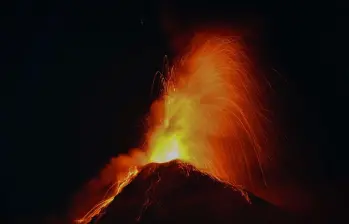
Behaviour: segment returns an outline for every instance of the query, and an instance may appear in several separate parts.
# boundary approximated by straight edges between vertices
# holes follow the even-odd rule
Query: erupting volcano
[[[148,130],[144,147],[139,148],[138,153],[114,160],[122,164],[123,169],[108,167],[109,172],[114,172],[116,181],[106,195],[105,199],[92,208],[85,216],[77,221],[81,223],[87,223],[97,219],[101,224],[110,223],[114,220],[119,223],[148,222],[184,223],[197,220],[199,216],[206,217],[206,221],[217,221],[221,223],[223,219],[222,213],[229,211],[230,217],[225,222],[238,221],[240,216],[250,216],[242,211],[249,211],[254,214],[251,209],[256,199],[238,187],[246,181],[251,181],[251,171],[256,168],[264,179],[262,164],[263,122],[264,118],[260,98],[262,97],[257,80],[249,73],[248,61],[243,52],[241,44],[233,38],[224,36],[215,36],[203,34],[194,38],[187,53],[163,73],[156,77],[160,80],[162,86],[161,97],[154,102],[147,118]],[[204,192],[202,197],[219,197],[215,199],[208,199],[209,205],[198,208],[196,204],[176,201],[176,196],[181,197],[185,194],[187,199],[197,197],[196,191]],[[186,209],[191,210],[195,205],[195,211],[201,213],[182,216],[172,206],[181,202]],[[212,191],[217,193],[210,196]],[[214,213],[207,212],[213,209]]]

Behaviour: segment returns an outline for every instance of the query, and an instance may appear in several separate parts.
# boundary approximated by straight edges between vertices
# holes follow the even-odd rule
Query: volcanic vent
[[[264,201],[229,184],[223,182],[205,173],[200,171],[193,166],[178,160],[173,160],[166,163],[152,163],[143,167],[138,174],[123,190],[119,195],[117,195],[109,206],[89,223],[94,224],[135,223],[243,223],[286,223],[290,220],[276,208]]]

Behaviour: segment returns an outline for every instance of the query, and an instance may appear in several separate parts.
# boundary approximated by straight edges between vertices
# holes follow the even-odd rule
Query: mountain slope
[[[273,206],[251,194],[243,193],[240,190],[222,182],[196,169],[192,166],[177,160],[166,163],[158,164],[153,163],[143,167],[139,174],[123,190],[105,210],[103,214],[91,222],[100,224],[129,223],[252,223],[256,222],[261,223],[293,223],[288,216]],[[246,200],[247,195],[250,201]]]

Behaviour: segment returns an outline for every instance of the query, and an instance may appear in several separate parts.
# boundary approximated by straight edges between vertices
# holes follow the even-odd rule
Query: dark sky
[[[154,73],[162,68],[162,62],[164,54],[175,55],[177,49],[184,45],[195,27],[204,27],[208,24],[225,24],[242,33],[255,56],[270,80],[277,96],[272,103],[283,134],[288,140],[280,140],[285,146],[286,163],[295,164],[291,169],[310,182],[325,184],[331,187],[348,186],[348,181],[344,178],[347,171],[347,128],[348,76],[341,72],[343,67],[348,72],[345,60],[345,17],[334,13],[331,4],[286,2],[281,3],[261,1],[257,3],[250,1],[225,3],[216,0],[205,3],[197,1],[158,4],[154,1],[60,1],[18,1],[8,4],[1,33],[2,73],[2,101],[1,119],[3,130],[0,141],[1,152],[0,157],[2,181],[2,199],[5,209],[0,211],[12,216],[35,217],[44,216],[50,213],[63,213],[72,195],[88,180],[97,174],[110,158],[140,144],[143,131],[142,119],[146,113],[153,98],[150,94],[150,87]],[[340,38],[336,35],[338,27],[341,31]]]

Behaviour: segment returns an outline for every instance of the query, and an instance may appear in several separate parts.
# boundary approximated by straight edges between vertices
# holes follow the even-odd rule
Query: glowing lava
[[[199,35],[193,41],[188,54],[181,58],[165,77],[161,77],[163,88],[161,99],[153,103],[148,121],[149,126],[145,151],[147,155],[144,163],[161,163],[176,159],[182,160],[193,165],[200,170],[209,174],[214,177],[229,183],[235,183],[240,179],[246,177],[252,163],[257,163],[261,169],[260,153],[261,149],[258,132],[262,130],[260,122],[261,111],[258,105],[258,85],[249,73],[244,55],[239,43],[228,37],[222,37]],[[129,174],[122,177],[113,194],[94,208],[80,222],[85,223],[107,206],[122,189],[138,173],[134,168]]]
[[[101,202],[97,204],[91,209],[81,218],[75,221],[78,223],[86,224],[90,222],[92,218],[98,216],[104,208],[105,208],[114,200],[115,196],[119,194],[125,186],[127,186],[133,179],[138,173],[139,171],[136,167],[132,167],[127,174],[118,181],[113,185],[111,187],[107,193],[106,192],[106,197]],[[114,192],[109,192],[109,191],[113,191]]]

